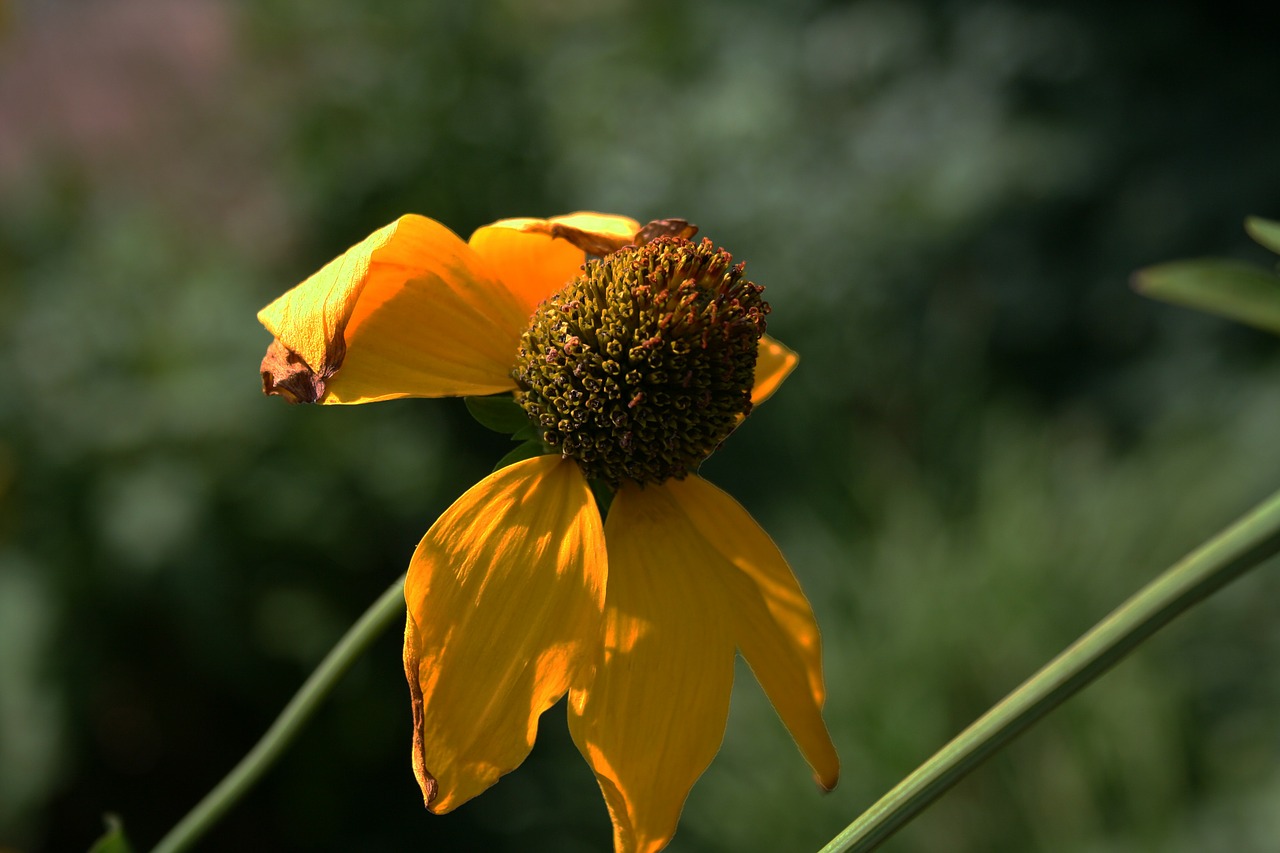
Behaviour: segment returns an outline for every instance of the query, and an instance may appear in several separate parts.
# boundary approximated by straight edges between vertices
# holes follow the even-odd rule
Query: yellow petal
[[[407,607],[404,659],[413,702],[414,728],[413,763],[428,809],[444,813],[482,792],[522,762],[534,743],[539,715],[585,678],[586,668],[599,646],[607,564],[601,520],[587,484],[575,463],[553,456],[540,456],[500,469],[469,490],[433,524],[413,555],[405,587]]]
[[[472,234],[469,244],[489,265],[510,291],[515,294],[530,314],[538,304],[563,287],[578,275],[586,258],[585,252],[566,240],[553,238],[550,233],[522,230],[519,225],[531,220],[505,220],[481,228]]]
[[[546,219],[520,218],[501,220],[481,228],[472,234],[469,243],[473,250],[486,260],[506,286],[515,294],[530,313],[541,302],[560,289],[579,274],[587,253],[584,247],[595,248],[605,244],[616,247],[630,242],[640,227],[636,221],[627,217],[587,212],[580,212]]]
[[[631,238],[640,228],[640,224],[632,218],[618,215],[579,211],[575,213],[550,217],[550,222],[592,234]]]
[[[259,312],[259,319],[286,349],[306,363],[318,381],[317,391],[324,403],[355,403],[409,396],[430,397],[495,393],[513,388],[509,374],[528,313],[520,300],[507,291],[481,258],[446,227],[423,216],[408,215],[377,231]]]
[[[733,677],[734,647],[726,610],[732,603],[707,583],[706,563],[718,557],[662,487],[623,485],[613,500],[605,527],[610,566],[606,602],[606,633],[593,679],[587,687],[571,690],[569,706],[570,729],[576,744],[597,776],[614,824],[615,849],[620,853],[659,851],[671,838],[689,790],[717,752],[724,732]]]
[[[797,354],[773,338],[766,335],[760,339],[752,395],[752,405],[758,405],[773,394],[798,363],[799,358]]]
[[[680,481],[670,481],[664,486],[698,532],[722,556],[703,571],[712,570],[735,605],[727,610],[732,616],[735,641],[813,770],[818,783],[829,791],[838,781],[839,761],[821,714],[825,696],[822,671],[820,635],[813,612],[787,562],[773,542],[741,505],[721,490],[695,475]]]

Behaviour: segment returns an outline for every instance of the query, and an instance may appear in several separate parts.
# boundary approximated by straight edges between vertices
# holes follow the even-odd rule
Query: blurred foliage
[[[10,4],[0,39],[0,355],[8,391],[0,400],[0,844],[23,850],[85,850],[113,810],[143,848],[157,840],[253,743],[329,645],[399,571],[431,520],[510,448],[505,437],[475,427],[459,401],[405,401],[345,409],[292,408],[260,397],[255,370],[269,337],[253,321],[257,308],[353,242],[407,210],[434,216],[463,234],[491,219],[585,209],[688,218],[744,260],[773,303],[770,331],[802,353],[802,367],[703,470],[744,501],[793,561],[825,628],[830,723],[846,768],[840,789],[823,797],[751,678],[740,678],[723,751],[689,801],[673,850],[814,850],[920,761],[1151,576],[1276,487],[1280,362],[1273,338],[1139,298],[1126,287],[1130,271],[1167,258],[1211,254],[1269,261],[1238,229],[1244,214],[1280,212],[1275,8],[1241,4],[859,2],[558,0],[380,4],[29,0]],[[982,769],[886,846],[895,851],[1274,849],[1280,781],[1278,577],[1264,568],[1169,629]],[[208,849],[604,849],[610,834],[601,798],[553,709],[530,761],[484,796],[444,818],[425,813],[409,767],[409,715],[395,635],[362,661],[281,764],[209,837]]]

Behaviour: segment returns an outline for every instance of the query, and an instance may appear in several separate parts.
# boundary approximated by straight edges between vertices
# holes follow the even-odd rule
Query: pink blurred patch
[[[172,129],[174,114],[215,96],[230,62],[232,42],[226,6],[216,0],[183,0],[182,4],[156,0],[101,0],[97,2],[36,4],[13,14],[6,39],[0,45],[0,176],[30,167],[41,151],[53,151],[73,159],[99,163],[124,150],[144,148],[155,135]]]
[[[188,228],[219,230],[218,239],[258,253],[270,252],[289,239],[286,210],[269,159],[278,125],[261,119],[265,108],[239,42],[234,7],[226,0],[83,0],[79,2],[36,2],[14,9],[0,35],[0,191],[34,185],[63,173],[87,179],[97,190],[158,206]]]

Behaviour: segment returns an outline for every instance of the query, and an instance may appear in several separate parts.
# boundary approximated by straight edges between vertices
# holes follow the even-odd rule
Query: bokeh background
[[[356,4],[302,0],[0,0],[0,848],[83,851],[113,810],[141,849],[155,842],[254,742],[336,637],[399,574],[428,524],[507,449],[505,439],[476,427],[458,401],[406,401],[339,409],[292,407],[260,395],[256,364],[269,340],[254,312],[347,246],[405,211],[424,212],[463,233],[496,218],[598,209],[647,218],[685,216],[745,261],[773,304],[769,330],[803,354],[800,370],[702,470],[745,503],[788,554],[824,626],[831,726],[846,768],[839,789],[823,796],[745,667],[740,670],[723,751],[691,795],[673,851],[813,851],[934,750],[1153,575],[1279,486],[1280,346],[1274,338],[1135,296],[1127,278],[1147,263],[1207,253],[1270,263],[1240,229],[1246,214],[1280,217],[1279,8],[1272,4],[1067,2],[536,0]],[[1200,607],[1008,748],[885,846],[891,851],[1274,851],[1280,839],[1280,570],[1272,563]],[[362,660],[264,783],[207,838],[207,850],[604,850],[611,837],[602,799],[553,708],[530,760],[484,796],[444,818],[424,812],[409,767],[409,712],[394,629]]]

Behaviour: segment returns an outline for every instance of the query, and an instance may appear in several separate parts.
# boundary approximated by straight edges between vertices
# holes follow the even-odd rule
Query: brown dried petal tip
[[[698,232],[699,228],[684,219],[673,219],[652,220],[639,230],[635,236],[634,243],[637,247],[642,246],[660,237],[669,236],[685,239],[690,239]]]
[[[299,355],[288,348],[277,339],[273,339],[265,354],[260,366],[264,394],[280,396],[290,403],[315,403],[323,396],[325,389],[324,379],[316,374]]]

